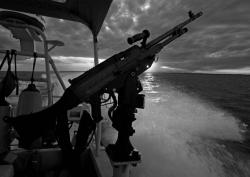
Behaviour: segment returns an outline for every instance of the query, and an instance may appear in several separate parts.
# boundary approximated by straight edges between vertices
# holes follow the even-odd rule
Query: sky
[[[179,72],[216,73],[243,73],[250,74],[250,1],[248,0],[114,0],[110,8],[98,37],[99,47],[99,58],[103,60],[108,58],[113,55],[130,47],[126,42],[127,38],[147,28],[151,32],[150,40],[165,32],[188,18],[187,12],[191,10],[195,13],[202,11],[204,15],[200,18],[187,26],[189,30],[188,32],[164,48],[158,56],[158,62],[149,70],[154,71]],[[47,36],[51,39],[58,39],[64,42],[65,46],[57,48],[51,52],[52,57],[60,70],[70,70],[85,71],[93,66],[93,51],[92,36],[90,30],[82,24],[59,19],[45,18],[46,22]],[[6,29],[0,27],[0,50],[7,46],[12,48],[17,46],[17,41],[8,39],[12,37]],[[19,61],[19,68],[28,69],[27,62],[32,64],[32,60],[28,59]],[[42,65],[43,61],[38,59],[38,64]]]

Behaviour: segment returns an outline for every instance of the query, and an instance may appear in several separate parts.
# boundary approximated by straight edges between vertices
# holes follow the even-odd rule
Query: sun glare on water
[[[145,71],[148,72],[155,72],[157,67],[157,63],[156,62],[152,62],[154,63],[150,66],[152,67],[150,67]]]

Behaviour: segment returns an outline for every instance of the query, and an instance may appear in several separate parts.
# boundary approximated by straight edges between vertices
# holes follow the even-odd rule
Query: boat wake
[[[248,176],[250,173],[248,154],[244,154],[231,147],[229,143],[227,144],[222,142],[236,142],[240,143],[244,139],[242,135],[243,129],[240,122],[231,115],[199,99],[177,90],[170,86],[163,96],[158,97],[148,95],[146,109],[140,111],[134,124],[136,130],[136,134],[132,139],[134,144],[142,152],[142,163],[132,170],[132,176],[137,177],[169,176],[174,177],[231,177]]]

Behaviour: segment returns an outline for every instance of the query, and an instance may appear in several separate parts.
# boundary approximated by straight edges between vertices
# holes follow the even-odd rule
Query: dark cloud
[[[51,18],[46,18],[46,22],[47,32],[48,38],[53,39],[62,40],[66,46],[62,47],[58,47],[57,49],[52,52],[52,54],[62,56],[92,56],[92,35],[90,31],[87,27],[80,23],[72,22],[64,20],[60,20]]]

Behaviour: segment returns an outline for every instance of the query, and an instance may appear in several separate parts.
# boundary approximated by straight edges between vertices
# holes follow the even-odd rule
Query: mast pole
[[[100,147],[101,137],[101,123],[103,122],[99,121],[101,122],[96,123],[95,141],[96,147],[96,156],[99,156]],[[98,53],[98,43],[97,36],[95,35],[93,35],[93,39],[94,51],[94,64],[95,66],[99,64]]]
[[[99,64],[98,53],[98,41],[96,36],[94,35],[93,34],[93,38],[94,50],[94,64],[95,66]]]

